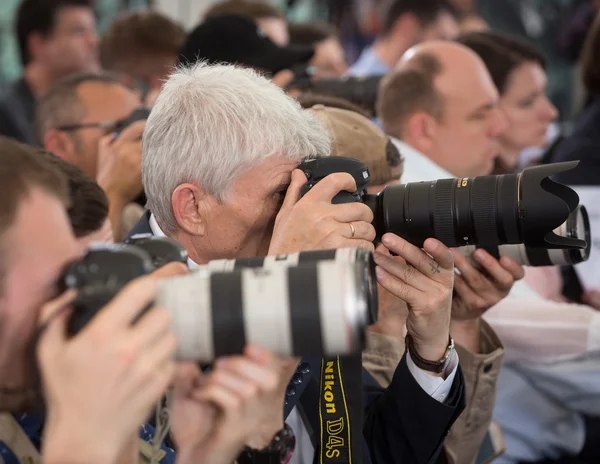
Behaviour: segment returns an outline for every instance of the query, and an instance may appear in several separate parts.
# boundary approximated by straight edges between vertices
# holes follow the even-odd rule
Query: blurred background
[[[596,0],[451,0],[450,2],[467,28],[482,28],[489,27],[497,31],[514,33],[527,38],[543,52],[547,60],[550,83],[549,96],[559,110],[563,124],[572,120],[582,108],[583,99],[577,77],[577,63],[582,43],[600,2]],[[371,43],[380,27],[377,11],[384,0],[270,0],[273,4],[281,8],[291,21],[325,20],[337,25],[349,64],[356,60],[363,48]],[[96,0],[95,8],[101,33],[119,11],[151,7],[164,13],[181,23],[188,30],[197,23],[204,10],[218,0]],[[13,30],[13,20],[19,0],[0,0],[0,83],[12,81],[20,76],[21,72]]]

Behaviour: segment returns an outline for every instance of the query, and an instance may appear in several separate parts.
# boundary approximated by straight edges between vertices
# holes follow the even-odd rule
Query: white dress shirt
[[[453,351],[451,355],[448,359],[444,370],[445,378],[438,377],[430,375],[416,366],[416,365],[407,352],[407,365],[409,370],[417,382],[426,393],[440,402],[444,402],[450,392],[457,371],[459,360],[456,351]],[[286,419],[286,421],[294,432],[296,439],[296,449],[289,464],[312,464],[315,450],[313,446],[307,429],[295,406]],[[166,237],[152,213],[149,220],[150,227],[154,235],[160,237]],[[188,268],[193,269],[199,265],[190,258],[188,258]]]

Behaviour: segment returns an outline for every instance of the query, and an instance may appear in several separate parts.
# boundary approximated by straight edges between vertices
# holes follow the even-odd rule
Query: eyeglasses
[[[105,121],[85,123],[66,125],[60,126],[56,128],[58,130],[68,132],[76,131],[84,129],[95,128],[101,129],[106,134],[117,132],[123,129],[126,125],[128,117],[120,120],[109,121]]]

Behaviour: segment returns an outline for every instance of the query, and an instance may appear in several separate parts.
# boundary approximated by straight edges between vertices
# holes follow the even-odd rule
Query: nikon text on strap
[[[320,381],[319,410],[320,433],[319,440],[319,464],[362,464],[362,458],[361,452],[363,417],[362,392],[362,360],[360,354],[344,357],[326,358],[322,360]]]

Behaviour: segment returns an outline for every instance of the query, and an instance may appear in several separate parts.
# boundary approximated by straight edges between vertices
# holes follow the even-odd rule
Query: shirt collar
[[[168,237],[161,228],[152,212],[149,219],[149,225],[153,234],[158,237]],[[188,261],[187,263],[189,269],[194,269],[200,266],[189,257],[188,257]]]
[[[426,181],[431,181],[439,179],[450,178],[456,177],[435,163],[425,155],[406,143],[391,136],[392,143],[397,147],[404,159],[404,170],[402,176],[402,183]]]

